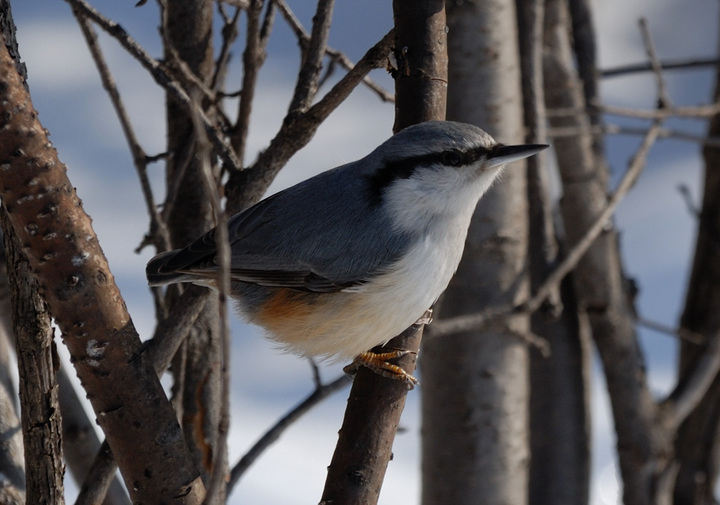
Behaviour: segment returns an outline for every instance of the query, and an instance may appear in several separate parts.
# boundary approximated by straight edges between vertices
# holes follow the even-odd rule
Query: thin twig
[[[261,152],[257,160],[248,170],[232,173],[226,187],[227,204],[229,212],[235,212],[244,203],[253,202],[260,198],[287,160],[311,140],[318,127],[358,85],[371,69],[382,67],[386,62],[394,37],[394,31],[391,30],[360,59],[355,66],[336,83],[332,89],[306,111],[295,115],[288,112],[279,131],[265,150]]]
[[[586,128],[575,127],[553,128],[548,131],[549,137],[555,139],[563,137],[572,137],[590,132],[598,132],[613,135],[625,135],[644,136],[647,132],[647,128],[640,128],[630,127],[612,124],[606,124],[602,126]],[[658,132],[658,138],[667,139],[674,139],[697,143],[705,146],[720,147],[720,137],[708,137],[666,128],[660,128]]]
[[[238,117],[230,133],[231,144],[241,161],[245,159],[246,142],[249,131],[250,117],[260,68],[263,64],[265,59],[265,49],[260,39],[260,19],[262,8],[262,1],[253,0],[246,13],[247,17],[246,38],[245,49],[243,53],[243,77],[238,106]]]
[[[297,81],[289,109],[289,114],[294,115],[306,111],[314,100],[318,89],[317,85],[322,67],[322,60],[326,49],[334,4],[334,0],[318,0],[316,11],[313,17],[313,23],[310,37],[307,47],[302,56],[302,61]]]
[[[294,31],[301,49],[308,44],[310,36],[284,0],[277,0],[276,3],[279,10],[290,27]],[[368,76],[365,76],[362,82],[370,89],[377,94],[380,99],[384,102],[395,102],[394,94],[385,89]],[[350,59],[342,52],[333,48],[328,46],[326,49],[326,53],[333,61],[337,63],[347,71],[351,70],[354,65]]]
[[[223,136],[208,118],[203,110],[199,109],[178,82],[172,78],[170,74],[159,61],[153,58],[117,23],[107,18],[101,14],[84,0],[65,0],[74,9],[78,10],[81,14],[94,22],[103,30],[118,41],[150,74],[157,83],[177,99],[187,110],[189,114],[197,114],[207,135],[223,160],[236,170],[241,170],[241,164],[232,149],[226,142]]]
[[[77,9],[73,8],[73,12],[78,22],[101,78],[103,85],[109,96],[121,125],[125,137],[132,155],[134,164],[140,180],[142,193],[150,219],[150,239],[159,251],[170,249],[170,236],[164,221],[160,216],[155,201],[147,172],[147,165],[150,159],[141,146],[135,133],[112,75],[97,41],[97,37],[87,18],[80,13]]]
[[[684,328],[675,328],[667,326],[655,321],[639,317],[636,322],[639,325],[657,332],[682,339],[695,344],[701,344],[705,343],[707,339],[702,335]]]
[[[708,340],[703,353],[698,357],[697,361],[687,374],[683,381],[680,381],[675,389],[661,404],[661,409],[664,419],[662,425],[675,427],[679,426],[695,408],[704,397],[720,370],[720,333],[715,332]]]
[[[679,70],[684,70],[709,67],[716,67],[720,64],[720,60],[716,58],[701,59],[687,59],[669,60],[661,61],[661,66],[664,71]],[[630,74],[647,72],[653,70],[652,66],[647,62],[643,62],[613,67],[600,71],[600,76],[604,78],[620,77],[629,75]]]
[[[663,75],[662,66],[658,59],[653,41],[649,31],[646,18],[642,17],[638,22],[646,52],[656,79],[658,102],[658,109],[670,107],[672,103],[668,92],[666,83]]]
[[[351,383],[352,379],[346,375],[342,375],[330,383],[317,387],[314,392],[285,415],[260,438],[232,469],[227,487],[228,494],[229,494],[245,472],[271,444],[278,440],[282,433],[304,414],[317,404],[330,395]]]
[[[218,267],[218,277],[216,285],[218,289],[218,315],[220,323],[221,353],[221,402],[219,416],[217,437],[212,465],[212,472],[204,501],[205,505],[215,504],[223,494],[227,467],[227,439],[230,421],[230,381],[229,377],[230,361],[230,331],[228,319],[228,302],[231,291],[230,280],[230,269],[231,253],[225,214],[221,201],[221,197],[211,165],[212,155],[212,148],[204,130],[198,114],[192,114],[196,139],[196,152],[201,161],[201,171],[208,193],[215,222],[215,232],[214,237],[217,251],[215,261]],[[195,110],[200,110],[201,106],[199,102]]]
[[[237,24],[242,10],[236,7],[232,17],[229,17],[224,13],[224,4],[218,3],[217,7],[223,18],[223,27],[221,31],[222,37],[222,44],[216,60],[214,72],[210,84],[210,88],[216,93],[221,89],[230,59],[230,48],[238,36],[238,29]]]
[[[665,119],[676,117],[706,119],[714,116],[720,112],[720,103],[715,103],[696,106],[672,106],[661,109],[642,109],[616,106],[598,103],[592,105],[597,108],[602,113],[610,115],[642,119]],[[565,108],[561,109],[549,109],[547,112],[548,117],[559,117],[574,116],[580,112],[577,108]]]
[[[516,304],[490,308],[472,315],[460,316],[435,322],[428,329],[433,337],[441,336],[475,330],[493,323],[512,314],[523,313],[532,313],[536,311],[547,297],[570,271],[574,268],[605,227],[617,207],[628,192],[645,166],[646,158],[650,148],[657,138],[660,126],[657,121],[648,131],[641,145],[631,161],[630,165],[617,187],[609,199],[605,208],[598,216],[594,223],[530,298]]]
[[[681,183],[683,184],[678,185],[678,190],[682,196],[687,208],[689,213],[696,218],[700,218],[701,212],[700,210],[693,200],[690,188],[687,184]]]

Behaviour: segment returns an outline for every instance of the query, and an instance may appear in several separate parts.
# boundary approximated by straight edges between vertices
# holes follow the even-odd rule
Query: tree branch
[[[234,170],[239,170],[242,166],[236,155],[215,126],[208,118],[203,110],[199,109],[187,93],[172,77],[162,64],[153,58],[117,23],[104,17],[95,9],[83,0],[66,0],[72,8],[94,22],[107,33],[118,41],[150,74],[159,85],[177,99],[179,103],[183,105],[188,113],[198,113],[204,128],[214,146],[218,151],[223,160]]]
[[[322,62],[325,52],[331,23],[334,4],[334,0],[318,0],[316,11],[314,16],[312,29],[309,41],[302,55],[302,62],[295,89],[288,112],[291,117],[307,110],[317,94],[319,77],[322,69]]]
[[[434,337],[475,330],[496,323],[502,319],[513,314],[535,312],[558,286],[565,276],[573,270],[592,244],[603,231],[620,203],[627,194],[639,176],[645,165],[647,155],[650,148],[657,138],[660,127],[658,122],[652,126],[632,160],[628,169],[609,199],[606,206],[585,233],[546,278],[531,297],[518,303],[501,307],[495,307],[467,316],[460,316],[435,322],[426,330]]]
[[[327,397],[349,384],[352,379],[347,375],[343,375],[328,384],[318,384],[315,390],[306,398],[275,423],[246,453],[232,468],[228,485],[228,495],[244,474],[265,450],[278,440],[285,431],[302,416]]]
[[[0,116],[4,119],[0,134],[0,193],[13,228],[17,234],[52,315],[63,332],[63,337],[98,419],[109,441],[134,501],[159,503],[171,496],[182,496],[178,503],[196,503],[204,490],[195,470],[187,466],[188,457],[175,416],[156,375],[142,352],[138,337],[90,223],[60,161],[34,111],[28,94],[3,43],[0,47]]]
[[[338,441],[328,472],[321,500],[321,504],[377,504],[387,466],[392,456],[392,445],[404,406],[408,389],[404,382],[383,377],[365,367],[360,367],[353,383]],[[403,72],[396,75],[396,114],[394,132],[422,120],[441,120],[445,118],[447,83],[447,54],[445,4],[444,0],[394,0],[393,9],[396,26],[395,39],[395,52],[403,54]],[[409,374],[413,374],[425,320],[416,323],[383,346],[372,350],[376,352],[398,349],[410,351],[397,362]],[[405,52],[398,48],[408,48]]]
[[[310,36],[284,0],[276,0],[275,3],[288,24],[294,32],[301,48],[306,46],[309,42]],[[351,70],[354,66],[350,59],[342,52],[331,47],[327,46],[325,51],[329,57],[347,71]],[[391,93],[383,88],[369,77],[365,76],[362,82],[370,89],[377,94],[380,99],[384,102],[394,102],[395,98]]]
[[[170,236],[164,221],[160,217],[147,173],[147,167],[149,159],[138,140],[122,101],[117,87],[97,41],[97,37],[87,18],[81,14],[79,10],[73,7],[74,13],[100,75],[103,86],[107,92],[119,120],[134,162],[139,178],[147,210],[150,217],[150,232],[149,237],[158,250],[162,251],[170,249]]]
[[[287,114],[279,131],[266,150],[261,153],[253,166],[245,170],[233,172],[226,186],[227,212],[231,214],[261,198],[279,171],[291,157],[311,140],[319,125],[325,120],[362,80],[370,70],[384,66],[387,60],[394,36],[392,30],[369,50],[358,62],[326,95],[304,112],[295,115]]]

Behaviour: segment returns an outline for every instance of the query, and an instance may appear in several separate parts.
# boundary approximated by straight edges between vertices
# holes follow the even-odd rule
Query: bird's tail
[[[176,250],[172,250],[166,252],[160,253],[149,261],[146,267],[146,276],[150,286],[160,286],[182,282],[187,282],[192,280],[192,276],[182,272],[167,268],[168,261],[176,255],[180,251]]]

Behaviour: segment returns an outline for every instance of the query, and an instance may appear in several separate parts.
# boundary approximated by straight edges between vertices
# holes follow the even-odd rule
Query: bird
[[[230,293],[244,319],[264,329],[267,336],[286,350],[304,357],[339,360],[348,359],[375,372],[415,384],[416,379],[388,361],[404,352],[373,353],[369,350],[384,344],[420,319],[447,287],[460,262],[471,218],[477,204],[508,163],[537,154],[549,146],[540,144],[502,145],[477,126],[451,121],[429,121],[410,126],[396,133],[365,157],[321,173],[266,198],[227,219],[230,254]],[[184,248],[161,253],[150,260],[145,270],[150,286],[188,282],[217,288],[220,271],[217,260],[216,229],[211,230]]]

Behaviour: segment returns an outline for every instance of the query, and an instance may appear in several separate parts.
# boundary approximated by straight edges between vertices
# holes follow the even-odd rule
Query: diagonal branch
[[[540,307],[547,297],[553,293],[566,275],[572,271],[595,240],[600,235],[620,203],[634,184],[644,167],[649,149],[657,138],[660,127],[660,123],[655,123],[648,131],[641,145],[632,160],[628,169],[621,180],[616,189],[610,197],[606,206],[583,236],[555,268],[531,297],[514,305],[492,308],[475,314],[437,321],[428,327],[428,333],[434,337],[475,330],[495,323],[512,314],[534,312]]]
[[[349,384],[352,379],[347,375],[343,375],[328,384],[318,384],[315,390],[306,398],[280,419],[254,444],[232,469],[227,489],[229,495],[233,488],[248,469],[270,445],[277,441],[284,432],[288,428],[303,415],[328,396]]]
[[[0,133],[0,194],[12,226],[19,238],[50,311],[61,330],[76,370],[84,386],[100,424],[109,442],[134,501],[160,503],[172,497],[183,496],[176,503],[195,504],[204,491],[196,470],[188,466],[188,455],[174,414],[155,372],[143,352],[139,339],[95,234],[62,164],[50,142],[4,43],[0,43],[0,113],[3,123]]]
[[[130,150],[132,154],[134,164],[140,180],[142,191],[150,220],[150,238],[158,250],[162,251],[170,249],[170,237],[166,226],[157,209],[147,172],[149,158],[138,141],[114,80],[97,41],[97,37],[88,19],[76,9],[72,8],[99,72],[103,86],[107,92],[117,115]]]
[[[153,58],[117,23],[105,17],[83,0],[66,0],[73,9],[94,22],[107,33],[118,41],[150,74],[159,85],[173,95],[186,109],[189,114],[198,114],[205,131],[213,145],[218,151],[224,162],[237,171],[241,168],[241,164],[231,147],[227,143],[221,134],[206,115],[189,96],[186,92],[163,66],[160,62]]]
[[[324,56],[331,23],[334,4],[334,0],[319,0],[313,20],[313,24],[310,38],[302,56],[302,62],[294,92],[289,109],[288,115],[292,116],[307,110],[317,94],[320,75],[322,68],[322,60]]]
[[[227,212],[231,214],[243,206],[257,201],[265,192],[279,171],[295,153],[310,141],[321,123],[328,117],[362,80],[370,70],[384,66],[387,60],[394,37],[394,32],[390,31],[362,57],[352,69],[322,98],[306,111],[295,115],[288,112],[279,131],[266,150],[262,152],[253,166],[245,170],[233,172],[226,186],[227,204]]]
[[[310,36],[297,18],[284,0],[276,0],[275,3],[288,24],[296,35],[299,44],[301,48],[305,47],[309,44]],[[354,65],[348,57],[342,52],[327,45],[326,53],[332,60],[348,71],[352,69]],[[367,76],[362,80],[365,85],[378,95],[383,102],[394,102],[394,95],[379,85],[369,77]]]

